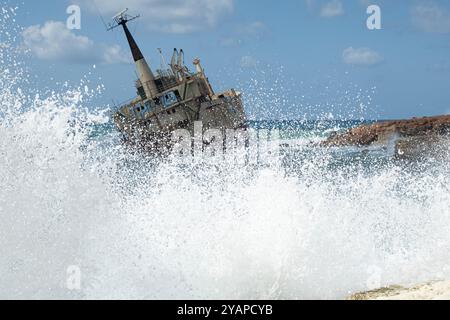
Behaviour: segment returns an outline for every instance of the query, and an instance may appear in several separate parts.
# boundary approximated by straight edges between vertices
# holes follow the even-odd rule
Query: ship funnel
[[[138,18],[138,16],[130,17],[126,12],[129,10],[127,9],[113,17],[114,24],[110,25],[109,31],[119,26],[122,26],[124,31],[132,53],[133,58],[135,62],[138,75],[140,81],[144,89],[146,95],[149,100],[159,93],[155,82],[155,78],[150,68],[139,47],[133,37],[127,26],[128,22]]]
[[[181,49],[179,52],[175,47],[172,57],[170,65],[173,72],[175,74],[179,81],[183,81],[185,74],[186,69],[184,65],[184,51]]]
[[[181,49],[179,54],[178,57],[178,65],[180,69],[183,68],[184,64],[184,53],[183,49]]]
[[[177,68],[176,68],[178,56],[178,51],[175,47],[174,50],[171,60],[170,65],[173,72],[175,75],[177,72]]]

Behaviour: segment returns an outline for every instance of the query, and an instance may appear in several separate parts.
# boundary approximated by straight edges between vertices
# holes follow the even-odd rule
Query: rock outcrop
[[[399,286],[395,286],[373,290],[368,292],[355,294],[348,298],[348,300],[450,300],[450,281],[435,281],[430,283],[421,284],[408,288]]]
[[[409,120],[399,120],[379,122],[369,125],[364,125],[350,129],[342,133],[337,133],[328,138],[323,144],[325,146],[367,146],[376,143],[385,143],[395,137],[405,138],[414,137],[412,138],[420,137],[426,140],[428,136],[432,139],[450,134],[450,114],[443,116],[418,118],[414,118]]]

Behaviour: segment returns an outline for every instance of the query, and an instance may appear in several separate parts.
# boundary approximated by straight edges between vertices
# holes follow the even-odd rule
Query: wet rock
[[[332,135],[326,141],[322,143],[322,146],[368,146],[375,143],[386,144],[394,139],[402,139],[414,137],[420,137],[422,141],[434,141],[437,137],[450,135],[450,114],[443,116],[418,118],[414,118],[409,120],[399,120],[379,122],[369,125],[364,125],[350,129],[345,132]],[[406,139],[404,143],[409,142]]]

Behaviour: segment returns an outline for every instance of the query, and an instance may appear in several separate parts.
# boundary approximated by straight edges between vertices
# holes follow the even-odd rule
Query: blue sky
[[[120,29],[110,32],[105,31],[100,15],[107,21],[116,12],[128,6],[131,13],[141,13],[141,18],[129,24],[131,31],[155,70],[161,64],[156,48],[164,48],[167,60],[174,47],[183,48],[186,53],[186,62],[189,66],[194,57],[200,57],[208,75],[216,90],[234,87],[245,93],[246,108],[252,118],[283,118],[287,119],[332,117],[389,119],[450,113],[450,2],[443,0],[232,0],[83,0],[63,1],[59,0],[21,1],[8,0],[6,5],[18,5],[17,22],[24,30],[20,38],[21,45],[29,50],[24,56],[34,75],[38,86],[58,89],[60,82],[68,81],[75,84],[85,75],[91,82],[91,86],[101,83],[105,85],[105,92],[89,103],[94,107],[127,100],[134,96],[133,82],[135,75],[125,39]],[[68,30],[65,26],[68,15],[65,8],[75,3],[81,7],[81,30]],[[367,30],[368,4],[377,4],[381,9],[382,30]]]

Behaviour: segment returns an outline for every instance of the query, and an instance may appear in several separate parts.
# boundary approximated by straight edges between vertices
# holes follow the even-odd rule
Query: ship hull
[[[158,154],[171,152],[173,146],[180,134],[184,136],[189,135],[192,139],[212,130],[219,132],[222,137],[225,137],[228,130],[247,130],[247,124],[246,118],[240,95],[233,93],[226,95],[222,95],[214,100],[188,105],[181,105],[166,112],[150,115],[141,119],[127,119],[116,114],[115,118],[115,122],[118,129],[122,134],[124,143],[129,147],[147,152],[158,153]]]

